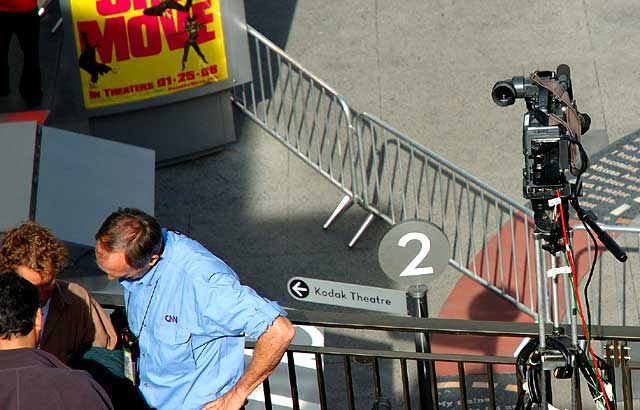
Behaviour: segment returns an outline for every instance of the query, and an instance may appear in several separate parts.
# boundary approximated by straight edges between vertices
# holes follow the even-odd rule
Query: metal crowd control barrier
[[[587,319],[591,324],[622,326],[640,326],[640,271],[640,227],[615,225],[601,225],[601,228],[612,236],[626,252],[628,256],[626,263],[621,263],[598,242],[596,247],[582,224],[577,223],[573,225],[572,246],[578,282],[589,289],[586,294],[580,290],[583,307],[590,307]],[[546,278],[539,295],[544,297],[546,310],[544,317],[546,323],[559,323],[564,310],[565,315],[571,309],[572,291],[566,290],[567,275],[554,275],[554,278]],[[535,253],[540,255],[540,270],[546,274],[547,269],[565,266],[569,263],[559,254],[555,258],[540,249],[541,244],[536,242]],[[572,282],[567,282],[570,290]]]
[[[515,400],[523,388],[515,370],[515,357],[433,354],[397,351],[391,348],[362,348],[291,346],[286,355],[285,371],[277,375],[287,374],[288,385],[277,385],[278,397],[287,396],[287,402],[279,404],[285,408],[352,409],[370,409],[373,402],[383,397],[390,399],[393,410],[417,408],[414,370],[416,361],[457,363],[458,374],[444,381],[435,374],[430,381],[433,387],[432,404],[434,409],[514,409]],[[469,335],[523,337],[537,336],[537,324],[440,319],[425,319],[374,314],[358,314],[292,310],[288,315],[294,324],[339,329],[354,329],[358,331],[387,331],[397,333],[439,333],[456,334],[463,338]],[[628,351],[617,348],[629,342],[640,342],[640,327],[593,326],[592,339],[607,342],[607,357],[612,368],[619,369],[621,376],[616,382],[618,408],[633,409],[632,381],[637,376],[640,363],[629,360]],[[315,385],[301,384],[301,369],[308,369],[296,365],[294,353],[310,356],[314,365],[311,374],[305,373],[306,379],[315,378]],[[256,394],[266,409],[272,409],[274,391],[270,377]],[[467,374],[464,366],[471,363],[482,363],[484,370],[479,374]],[[560,395],[554,398],[561,402],[567,398]],[[584,408],[593,408],[585,401]],[[556,380],[558,384],[570,381]],[[301,397],[305,398],[303,406]]]
[[[348,196],[355,197],[355,173],[354,169],[355,159],[351,115],[351,111],[344,100],[329,86],[305,69],[252,27],[248,27],[253,70],[253,82],[233,88],[233,101],[238,108],[291,151],[335,185]]]
[[[640,227],[634,226],[608,225],[601,225],[602,229],[611,235],[627,253],[628,259],[624,264],[617,261],[610,252],[598,244],[598,255],[588,293],[592,311],[592,323],[622,326],[640,326]],[[582,225],[574,225],[574,250],[577,270],[585,275],[582,282],[586,283],[595,252],[595,248],[592,241],[586,233]],[[609,295],[609,300],[603,298]]]
[[[532,234],[531,211],[501,194],[443,158],[419,145],[384,122],[365,113],[353,117],[353,112],[342,97],[254,29],[248,26],[248,32],[253,68],[253,82],[235,87],[232,101],[244,113],[295,154],[341,190],[345,196],[326,224],[325,229],[354,202],[371,213],[349,244],[353,246],[375,215],[392,225],[406,219],[423,218],[438,224],[452,240],[452,265],[483,285],[511,301],[521,310],[531,315],[535,313],[533,285],[535,280],[529,244]],[[499,255],[498,260],[490,256],[495,249]],[[515,249],[525,249],[520,255]]]
[[[364,113],[356,116],[355,125],[359,148],[357,157],[360,177],[358,186],[363,205],[367,210],[393,225],[403,220],[412,219],[428,220],[441,228],[450,240],[452,246],[450,263],[459,270],[513,303],[521,310],[531,315],[535,313],[534,298],[535,275],[530,247],[533,232],[532,213],[526,207],[507,198],[489,186],[440,156],[413,141],[408,137],[381,120]]]

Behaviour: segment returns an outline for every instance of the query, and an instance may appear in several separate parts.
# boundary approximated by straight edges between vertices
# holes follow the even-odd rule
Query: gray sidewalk
[[[495,106],[490,97],[491,86],[497,81],[539,69],[553,69],[560,63],[570,64],[579,109],[593,116],[592,132],[613,141],[637,129],[635,102],[640,92],[636,86],[640,56],[632,40],[640,38],[640,30],[632,18],[640,9],[625,2],[568,2],[560,9],[552,2],[537,3],[534,11],[528,4],[448,2],[366,1],[338,2],[286,1],[270,4],[254,0],[246,2],[248,22],[342,94],[355,110],[372,112],[423,145],[445,157],[521,203],[521,122],[525,107],[521,101],[506,109]],[[158,170],[156,185],[156,212],[163,224],[184,231],[202,242],[237,269],[244,281],[290,307],[315,308],[289,298],[284,285],[291,276],[308,276],[380,287],[395,287],[380,270],[376,256],[377,242],[388,227],[377,220],[352,251],[345,246],[367,215],[354,207],[326,232],[320,228],[342,195],[247,119],[236,113],[238,142],[219,154]],[[59,53],[64,31],[52,37],[48,33],[58,17],[55,11],[43,19],[41,49],[45,94],[43,106],[52,110],[50,125],[87,133],[87,122],[67,108],[74,105],[64,79],[57,75],[55,66],[73,63]],[[460,275],[449,268],[433,285],[429,295],[431,313],[436,314]],[[0,101],[1,112],[24,110],[16,94]],[[13,61],[20,62],[15,40]],[[551,14],[535,10],[554,10]],[[12,68],[17,74],[20,64]]]

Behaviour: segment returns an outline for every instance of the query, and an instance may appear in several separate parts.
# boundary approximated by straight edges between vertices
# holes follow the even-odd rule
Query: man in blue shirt
[[[130,331],[139,343],[138,371],[141,390],[150,406],[161,409],[241,409],[250,394],[276,367],[294,335],[294,330],[285,313],[277,304],[259,296],[254,290],[241,284],[232,269],[197,242],[179,233],[162,229],[154,218],[137,209],[125,208],[112,213],[104,222],[96,235],[96,261],[110,279],[119,279],[123,289]],[[243,354],[245,334],[257,340],[252,361],[245,371]]]

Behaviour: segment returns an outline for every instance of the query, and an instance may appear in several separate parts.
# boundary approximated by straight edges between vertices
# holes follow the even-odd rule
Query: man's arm
[[[289,320],[282,316],[278,316],[274,321],[270,327],[257,340],[251,362],[235,386],[217,400],[207,403],[202,410],[238,410],[244,405],[246,400],[253,391],[273,372],[290,343],[295,334],[295,330]]]

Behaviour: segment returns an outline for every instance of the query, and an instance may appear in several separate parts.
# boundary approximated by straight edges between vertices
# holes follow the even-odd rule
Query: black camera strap
[[[139,386],[138,361],[140,352],[139,347],[138,338],[131,331],[128,326],[125,326],[121,333],[124,361],[124,376],[132,382],[134,386]]]
[[[128,324],[123,329],[122,334],[124,361],[124,371],[125,377],[131,381],[135,386],[139,386],[139,364],[140,352],[139,339],[146,322],[148,312],[157,288],[160,278],[157,278],[146,306],[145,312],[137,334],[136,334],[129,328]],[[126,302],[126,308],[128,312],[130,310],[128,309],[131,296],[130,292]],[[156,268],[158,264],[156,263],[152,269]]]
[[[573,105],[569,96],[569,93],[559,81],[555,80],[543,80],[539,78],[536,72],[533,72],[530,77],[531,81],[537,84],[537,85],[550,91],[558,101],[564,104],[568,108],[567,117],[567,123],[555,115],[551,115],[549,116],[555,120],[559,120],[559,124],[560,124],[566,127],[568,132],[575,138],[579,139],[582,133],[579,113]]]
[[[537,85],[550,91],[559,102],[561,102],[566,109],[566,121],[554,114],[547,114],[552,123],[562,126],[569,133],[570,141],[574,146],[570,151],[570,171],[575,176],[579,176],[589,167],[589,160],[580,141],[583,126],[582,125],[581,115],[572,103],[569,92],[561,82],[556,80],[541,80],[536,71],[530,75],[530,80]],[[581,166],[578,168],[576,161],[576,157],[575,146],[579,147],[581,159]]]

